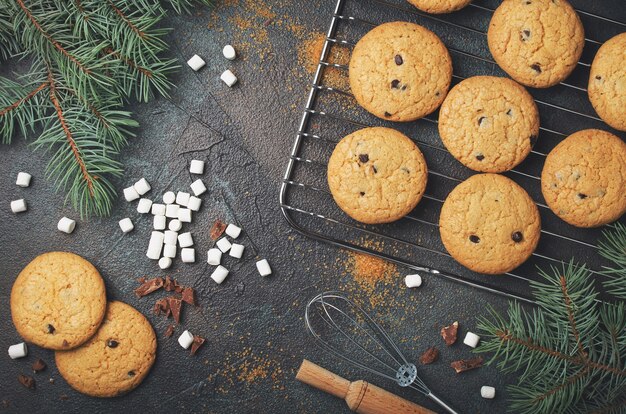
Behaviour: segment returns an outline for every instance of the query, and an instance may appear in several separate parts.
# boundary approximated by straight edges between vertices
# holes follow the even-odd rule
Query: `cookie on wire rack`
[[[449,13],[460,10],[468,5],[472,0],[406,0],[411,4],[420,10],[428,13],[435,14],[442,14]]]

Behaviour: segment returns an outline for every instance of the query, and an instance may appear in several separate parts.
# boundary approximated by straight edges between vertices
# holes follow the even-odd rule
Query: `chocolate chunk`
[[[110,339],[108,340],[107,341],[107,346],[111,348],[116,348],[119,344],[119,342],[115,340],[111,339]]]
[[[68,341],[67,340],[63,340],[62,345],[64,347],[68,347],[69,345]]]
[[[191,305],[195,305],[195,293],[192,287],[184,287],[182,291],[182,300],[187,303]]]
[[[508,109],[506,113],[506,115],[511,116],[512,114],[512,109]]]
[[[530,34],[531,34],[530,30],[526,29],[524,30],[523,30],[520,36],[521,40],[524,41],[528,40],[530,38]]]
[[[388,112],[384,112],[384,116],[387,117],[391,117],[391,114]]]
[[[166,317],[170,317],[169,316],[171,312],[167,298],[163,298],[156,301],[153,308],[153,312],[155,315],[159,315],[162,313],[164,313]]]
[[[157,277],[152,279],[151,279],[144,282],[137,288],[134,291],[137,297],[140,298],[149,294],[163,287],[164,282],[162,277]]]
[[[391,88],[395,89],[399,88],[400,81],[396,79],[392,80],[391,84]]]
[[[141,284],[145,282],[147,280],[145,276],[144,278],[143,276],[137,279],[137,281]]]
[[[191,346],[190,355],[194,356],[199,349],[204,343],[206,339],[199,336],[194,335],[194,337],[193,342]]]
[[[135,375],[135,371],[131,370],[132,371],[128,371],[128,373],[127,373],[129,377],[134,377]]]
[[[586,199],[588,196],[586,194],[582,193],[578,193],[578,198],[581,199]]]
[[[459,324],[457,320],[455,322],[448,326],[443,327],[440,332],[447,346],[449,346],[455,343],[457,339],[458,328]]]
[[[454,361],[450,364],[452,368],[456,371],[457,374],[465,371],[481,367],[483,363],[483,359],[484,358],[480,357],[470,359]]]
[[[182,300],[175,297],[171,296],[167,298],[167,299],[169,307],[171,310],[172,315],[177,324],[181,323],[180,322],[180,316],[182,304]]]
[[[359,161],[362,163],[367,163],[369,161],[369,157],[368,154],[359,154]]]
[[[47,331],[49,334],[53,334],[54,333],[56,329],[55,328],[52,324],[48,324],[47,327]]]
[[[596,80],[600,80],[603,78],[599,75],[596,75],[595,78]]]
[[[518,243],[522,241],[523,239],[523,234],[519,231],[515,231],[517,232],[512,233],[511,237],[514,242]]]
[[[470,235],[469,238],[469,240],[473,243],[478,243],[480,242],[480,238],[478,236],[474,235]]]
[[[479,155],[478,153],[475,157],[478,161],[482,161],[485,158],[484,155],[479,153]]]
[[[172,324],[170,324],[164,333],[165,337],[169,337],[168,338],[172,336],[174,332],[175,326]]]
[[[480,127],[483,123],[483,121],[487,118],[483,116],[479,118],[478,120],[478,124]]]
[[[365,194],[365,192],[360,192],[360,196],[364,196]]]
[[[424,365],[430,364],[434,362],[438,359],[439,355],[439,351],[438,349],[434,347],[429,347],[420,357],[420,363]]]
[[[47,366],[45,362],[40,358],[38,358],[33,362],[32,367],[33,371],[36,372],[40,372],[44,370]]]
[[[35,389],[36,387],[34,378],[26,375],[20,374],[18,376],[18,381],[26,388],[31,389]]]
[[[529,0],[528,0],[524,3],[527,5],[530,5],[532,2]]]
[[[435,91],[435,96],[438,96],[436,97],[440,96],[440,92],[438,90],[436,93]]]
[[[224,232],[227,226],[227,224],[218,219],[214,223],[210,231],[210,236],[212,240],[217,240]]]
[[[407,89],[407,85],[403,85],[401,88],[402,92],[403,91]]]
[[[375,174],[378,172],[377,168],[375,167],[377,166],[372,166],[372,169]]]
[[[530,66],[535,72],[540,73],[542,72],[541,66],[537,63],[535,63]]]
[[[396,56],[395,54],[394,60],[397,66],[398,65],[402,65],[403,63],[403,59],[401,55],[397,54]]]

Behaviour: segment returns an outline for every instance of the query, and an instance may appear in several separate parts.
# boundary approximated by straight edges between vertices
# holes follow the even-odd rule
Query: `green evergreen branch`
[[[620,299],[626,299],[626,226],[620,222],[616,222],[603,232],[603,236],[598,245],[598,249],[601,256],[613,263],[613,266],[604,266],[602,272],[608,279],[603,283],[608,292]]]
[[[22,135],[26,136],[29,131],[33,132],[34,122],[41,110],[42,105],[38,97],[41,91],[48,87],[47,82],[42,82],[38,85],[23,85],[6,78],[0,77],[0,119],[4,120],[0,124],[0,142],[8,145],[11,141],[15,130],[19,129]]]

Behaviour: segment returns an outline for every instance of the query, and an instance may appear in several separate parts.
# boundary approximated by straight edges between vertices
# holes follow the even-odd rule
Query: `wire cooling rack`
[[[350,52],[358,40],[373,27],[386,22],[399,20],[412,22],[425,26],[440,36],[450,51],[454,65],[453,85],[470,76],[481,75],[507,76],[493,61],[487,46],[486,33],[489,21],[498,1],[475,1],[461,11],[447,15],[431,15],[421,12],[402,0],[338,0],[334,9],[280,191],[280,206],[285,217],[291,226],[303,234],[338,246],[373,255],[404,265],[416,271],[437,276],[524,302],[530,302],[529,282],[537,277],[537,267],[546,268],[574,258],[589,265],[593,274],[603,278],[598,272],[603,263],[596,250],[601,229],[579,229],[564,223],[549,210],[542,197],[539,178],[544,159],[551,149],[566,136],[580,129],[591,128],[605,129],[624,137],[604,124],[595,114],[587,98],[586,86],[591,62],[600,45],[611,37],[626,30],[626,10],[618,11],[617,20],[577,9],[585,27],[586,37],[583,55],[575,70],[567,80],[552,88],[530,90],[539,108],[541,120],[540,137],[528,158],[514,170],[504,174],[525,188],[538,205],[542,221],[542,234],[537,250],[525,264],[503,276],[490,276],[474,273],[454,261],[446,251],[440,240],[438,226],[440,208],[447,195],[455,186],[474,173],[461,165],[447,152],[437,133],[437,112],[415,122],[395,123],[376,118],[358,106],[348,87],[348,66]],[[387,126],[401,131],[414,140],[425,156],[429,171],[427,191],[417,208],[398,222],[381,225],[363,225],[349,218],[334,203],[326,181],[327,162],[337,142],[351,132],[369,126]]]

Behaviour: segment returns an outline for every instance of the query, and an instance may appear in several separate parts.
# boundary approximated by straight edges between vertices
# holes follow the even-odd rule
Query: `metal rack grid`
[[[434,275],[510,298],[532,303],[528,283],[537,277],[536,267],[559,264],[574,257],[591,265],[591,272],[597,275],[603,263],[595,251],[600,229],[578,229],[568,225],[556,217],[545,204],[540,190],[539,177],[545,155],[565,136],[583,128],[611,129],[596,116],[588,101],[585,87],[592,58],[602,42],[625,29],[626,23],[579,10],[586,32],[584,54],[574,72],[564,83],[545,90],[530,90],[540,110],[541,118],[540,136],[528,159],[515,169],[505,174],[526,189],[538,205],[542,220],[542,236],[537,250],[527,262],[504,277],[482,275],[469,271],[453,260],[441,243],[438,231],[439,209],[451,189],[473,173],[454,160],[443,146],[437,134],[437,112],[412,123],[395,123],[378,119],[357,106],[347,86],[328,85],[330,79],[347,79],[347,62],[332,62],[335,49],[348,53],[361,36],[374,27],[388,21],[401,20],[415,22],[432,30],[440,36],[450,51],[454,66],[453,83],[478,74],[505,76],[492,59],[486,45],[486,29],[494,8],[486,1],[476,1],[460,12],[442,16],[423,13],[401,0],[338,0],[330,24],[280,190],[280,207],[289,224],[303,234],[338,246],[373,255],[401,264],[420,272]],[[326,164],[334,146],[342,137],[355,130],[374,125],[387,126],[401,131],[414,140],[425,155],[429,169],[428,186],[422,201],[408,216],[395,223],[380,225],[363,225],[349,218],[335,204],[326,183]],[[335,78],[325,79],[329,71],[335,71]]]

